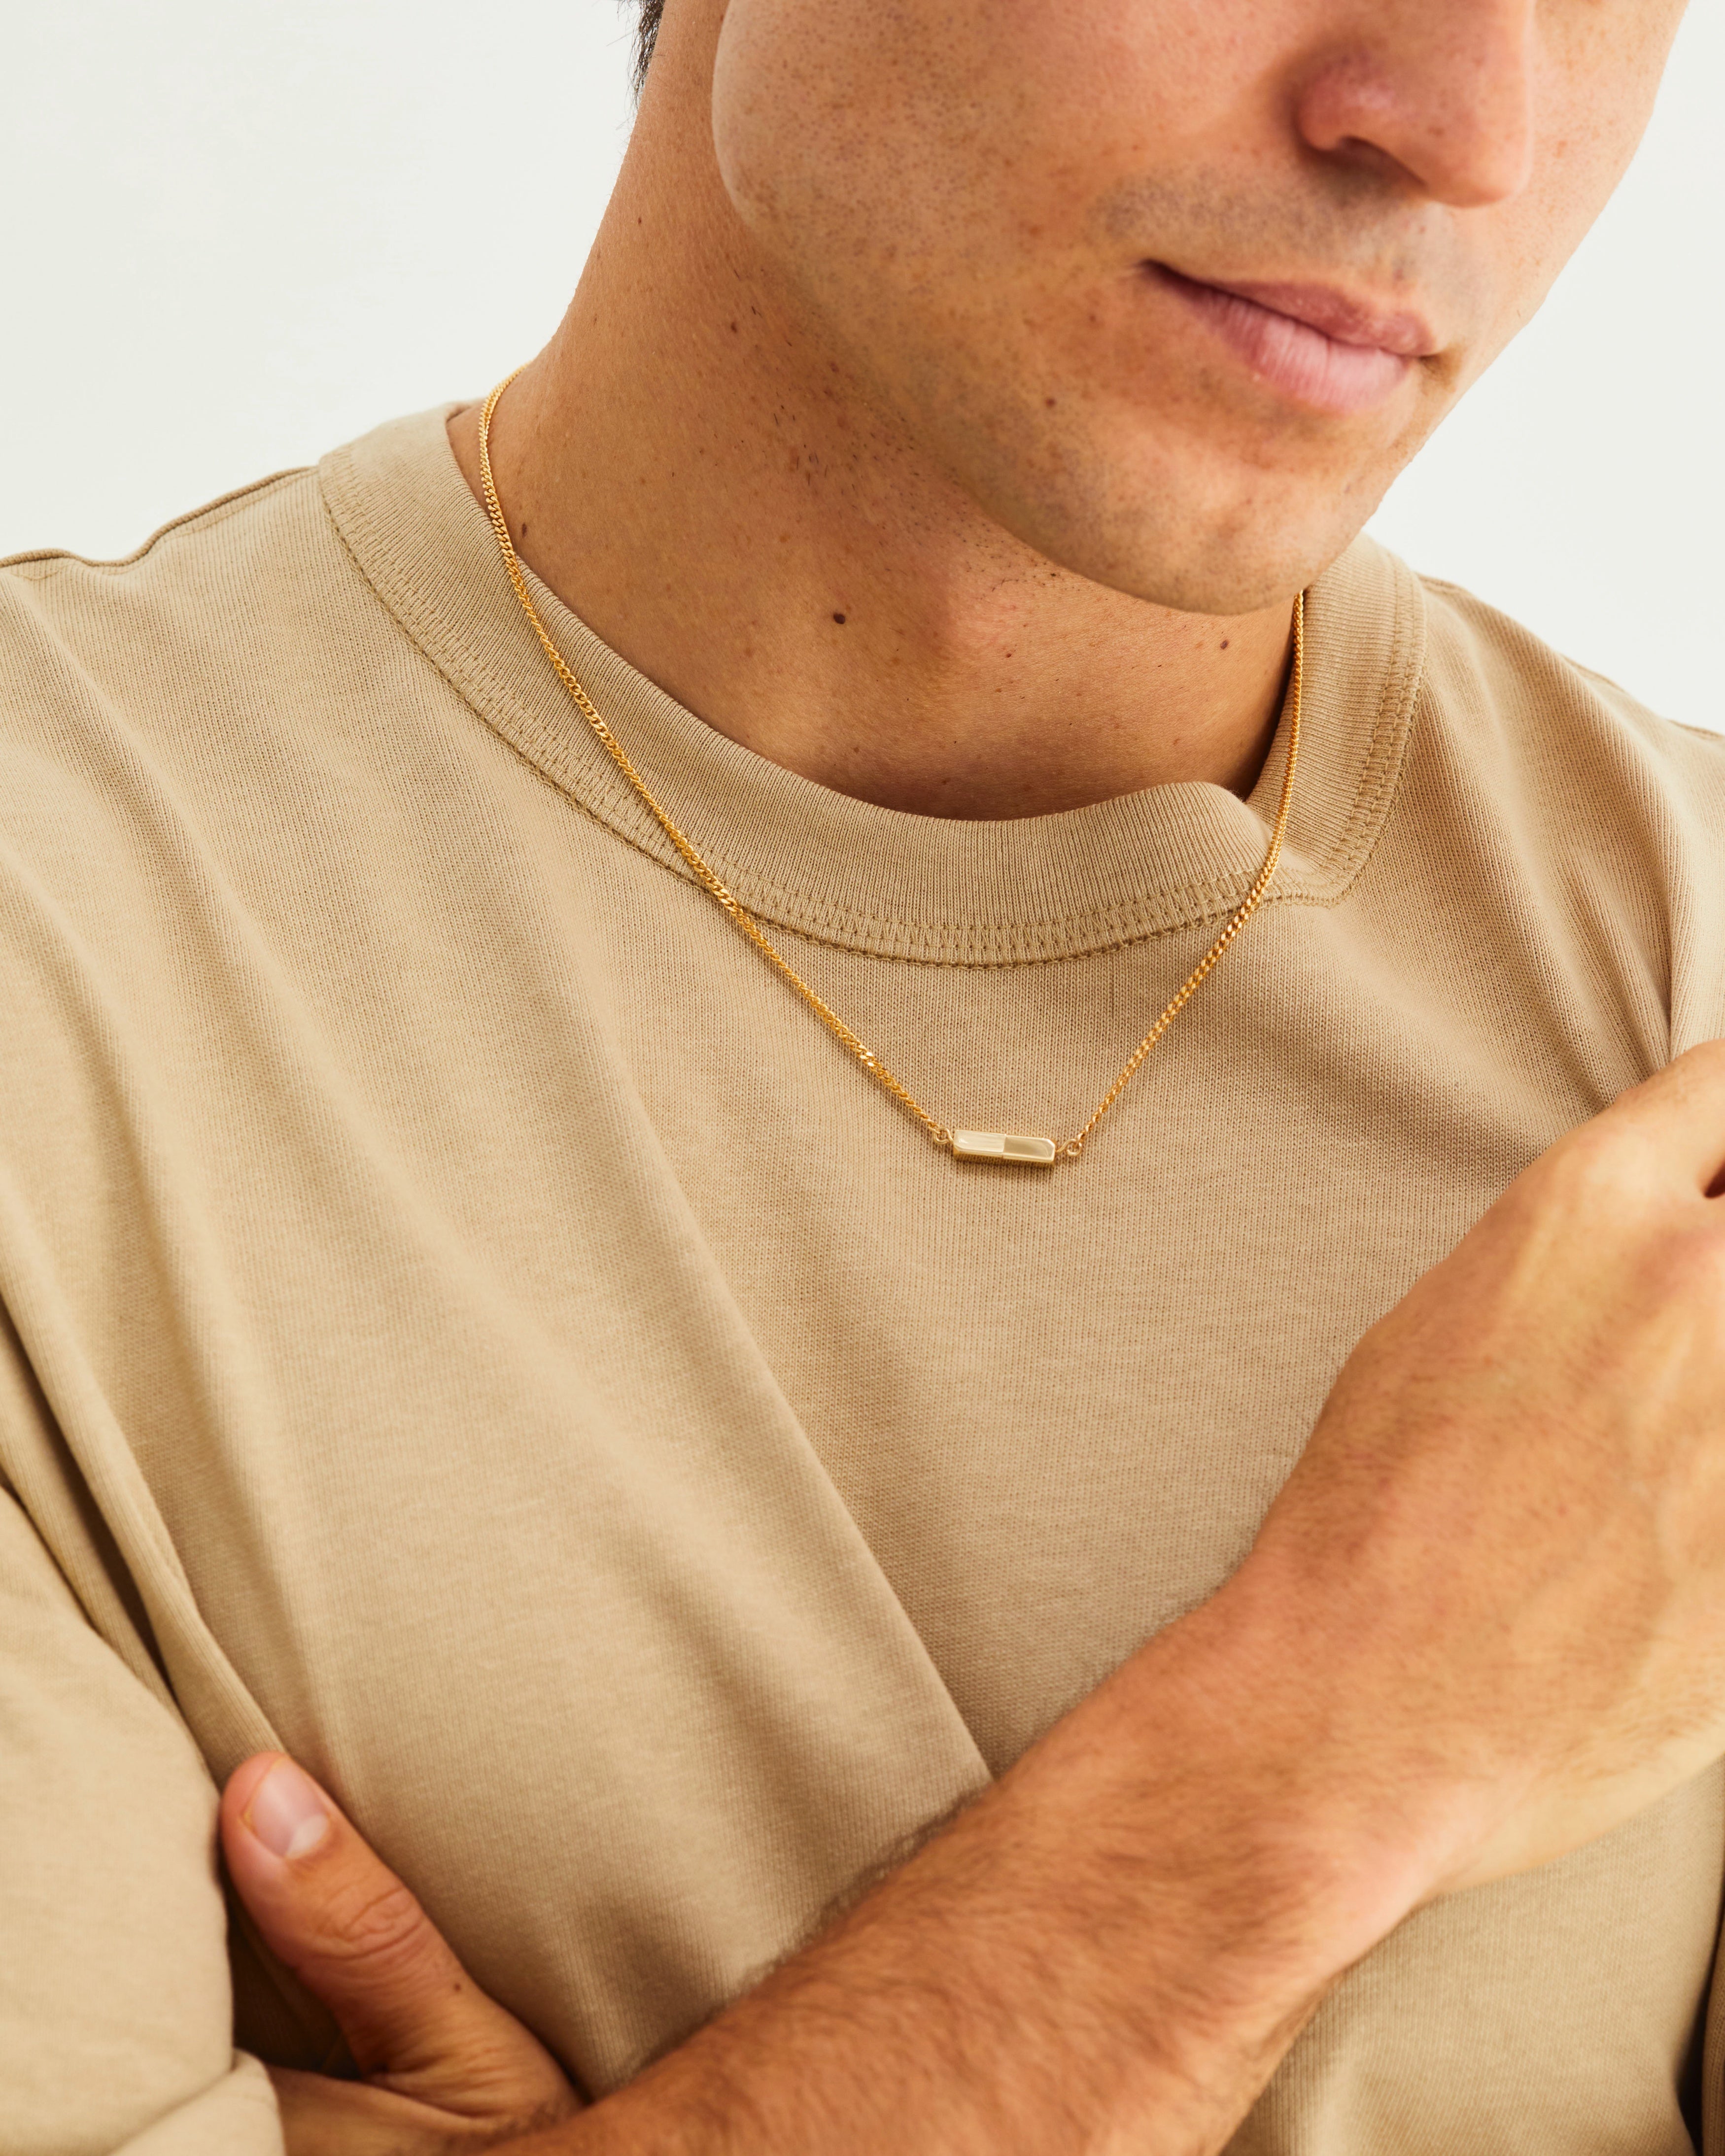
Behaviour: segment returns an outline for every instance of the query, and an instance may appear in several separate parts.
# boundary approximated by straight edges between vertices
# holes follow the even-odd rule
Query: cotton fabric
[[[1725,1033],[1725,742],[1665,724],[1481,603],[1358,542],[1311,594],[1306,729],[1286,857],[1268,902],[1075,1165],[1044,1172],[955,1164],[866,1081],[697,889],[592,739],[531,636],[434,412],[198,511],[122,564],[31,555],[0,569],[0,2134],[7,2156],[264,2156],[281,2144],[261,2061],[331,2063],[334,2030],[225,1911],[211,1840],[218,1783],[256,1748],[280,1745],[324,1779],[490,1990],[601,2092],[745,1987],[858,1874],[1003,1768],[1147,1636],[1215,1590],[1244,1553],[1353,1343],[1553,1139],[1692,1043]],[[556,640],[679,820],[811,982],[944,1122],[1066,1135],[1255,874],[1283,774],[1280,739],[1250,800],[1194,783],[1016,823],[946,823],[853,802],[757,759],[685,713],[541,591]],[[1240,2156],[1672,2156],[1690,2148],[1679,2092],[1709,1985],[1725,1869],[1725,1777],[1713,1768],[1590,1848],[1417,1914],[1338,1986],[1237,2135]]]

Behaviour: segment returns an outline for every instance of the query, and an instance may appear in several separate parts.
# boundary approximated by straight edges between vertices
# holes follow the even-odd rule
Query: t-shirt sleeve
[[[275,2097],[262,2066],[234,2050],[225,1911],[214,1853],[217,1793],[187,1731],[95,1632],[27,1517],[0,1486],[0,2148],[8,2156],[280,2156],[283,2143]]]

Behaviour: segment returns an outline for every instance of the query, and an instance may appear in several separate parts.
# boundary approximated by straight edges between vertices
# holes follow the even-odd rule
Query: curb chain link
[[[793,968],[660,804],[553,643],[534,603],[499,500],[490,459],[490,430],[497,403],[521,370],[518,367],[492,389],[484,404],[480,427],[480,461],[486,509],[511,583],[541,647],[595,737],[698,882],[845,1050],[913,1117],[932,1142],[950,1152],[952,1133],[927,1112],[892,1072]],[[1057,1156],[1074,1162],[1168,1029],[1229,949],[1267,894],[1278,865],[1290,816],[1301,732],[1304,650],[1304,592],[1296,596],[1293,611],[1293,657],[1288,702],[1288,749],[1276,819],[1264,862],[1242,902],[1133,1051],[1086,1124],[1072,1137],[1056,1145]]]

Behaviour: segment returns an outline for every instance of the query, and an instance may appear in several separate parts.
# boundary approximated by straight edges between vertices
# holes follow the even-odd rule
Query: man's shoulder
[[[387,423],[308,467],[276,473],[177,517],[124,559],[102,562],[48,549],[0,559],[0,757],[44,752],[50,761],[72,763],[122,742],[207,784],[244,785],[274,757],[300,764],[320,734],[346,738],[386,706],[420,708],[427,681],[423,616],[449,580],[449,560],[490,535],[449,449],[442,408]]]
[[[1452,584],[1421,578],[1425,616],[1424,658],[1409,798],[1419,802],[1440,874],[1472,891],[1484,918],[1502,916],[1505,942],[1543,938],[1551,978],[1576,983],[1611,981],[1623,1008],[1659,1009],[1668,1020],[1671,1050],[1725,1034],[1725,736],[1661,716],[1610,680],[1564,656],[1506,613]]]
[[[1558,651],[1514,618],[1456,583],[1421,575],[1427,619],[1425,674],[1430,700],[1447,724],[1486,753],[1532,772],[1543,766],[1553,783],[1563,768],[1579,784],[1670,792],[1686,810],[1706,818],[1725,836],[1725,732],[1673,720],[1653,710],[1617,682]],[[1725,729],[1725,697],[1721,697],[1717,722]]]
[[[259,510],[273,495],[304,486],[315,479],[315,466],[286,467],[229,490],[165,521],[127,554],[112,557],[88,557],[67,548],[45,547],[23,550],[0,558],[0,577],[8,583],[38,583],[64,573],[85,572],[111,580],[136,571],[147,575],[160,566],[174,542],[188,542]]]
[[[435,412],[390,423],[310,467],[275,473],[175,518],[124,559],[96,562],[53,549],[0,560],[0,846],[38,854],[53,828],[52,851],[150,845],[150,806],[200,830],[221,824],[240,801],[264,819],[329,788],[331,771],[381,767],[402,750],[403,719],[432,723],[434,675],[400,612],[381,596],[376,562],[404,543],[435,563],[443,538],[436,518],[415,520],[425,471],[444,461],[463,489]],[[381,465],[395,489],[380,488],[368,467]],[[365,552],[367,516],[383,529]],[[355,485],[356,465],[372,483]]]
[[[22,554],[0,562],[0,927],[16,953],[19,921],[44,909],[121,963],[128,939],[171,939],[188,909],[218,891],[224,906],[270,909],[301,877],[308,830],[340,825],[348,847],[362,854],[401,798],[436,785],[452,741],[465,742],[471,714],[429,664],[356,552],[331,488],[353,459],[352,444],[314,467],[273,475],[175,519],[124,560],[94,562],[58,550]],[[400,429],[435,449],[436,415],[378,431],[388,443]],[[40,950],[40,920],[24,942]],[[437,554],[435,527],[421,550]]]
[[[340,578],[340,547],[319,497],[316,471],[310,468],[274,474],[171,520],[127,557],[95,561],[59,549],[23,552],[0,561],[0,741],[26,739],[55,715],[133,718],[147,728],[152,714],[191,713],[223,677],[265,662],[285,630],[306,623]]]

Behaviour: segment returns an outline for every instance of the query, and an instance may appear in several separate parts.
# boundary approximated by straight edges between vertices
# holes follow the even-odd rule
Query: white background
[[[6,239],[0,314],[0,398],[12,420],[0,465],[0,553],[51,544],[100,557],[125,552],[166,517],[270,470],[304,462],[391,414],[480,391],[545,341],[573,286],[626,139],[630,13],[606,0],[8,0],[0,44],[0,192]],[[1467,583],[1670,716],[1725,730],[1720,663],[1725,427],[1725,8],[1695,0],[1646,143],[1623,189],[1538,317],[1393,491],[1373,528],[1418,567]]]

